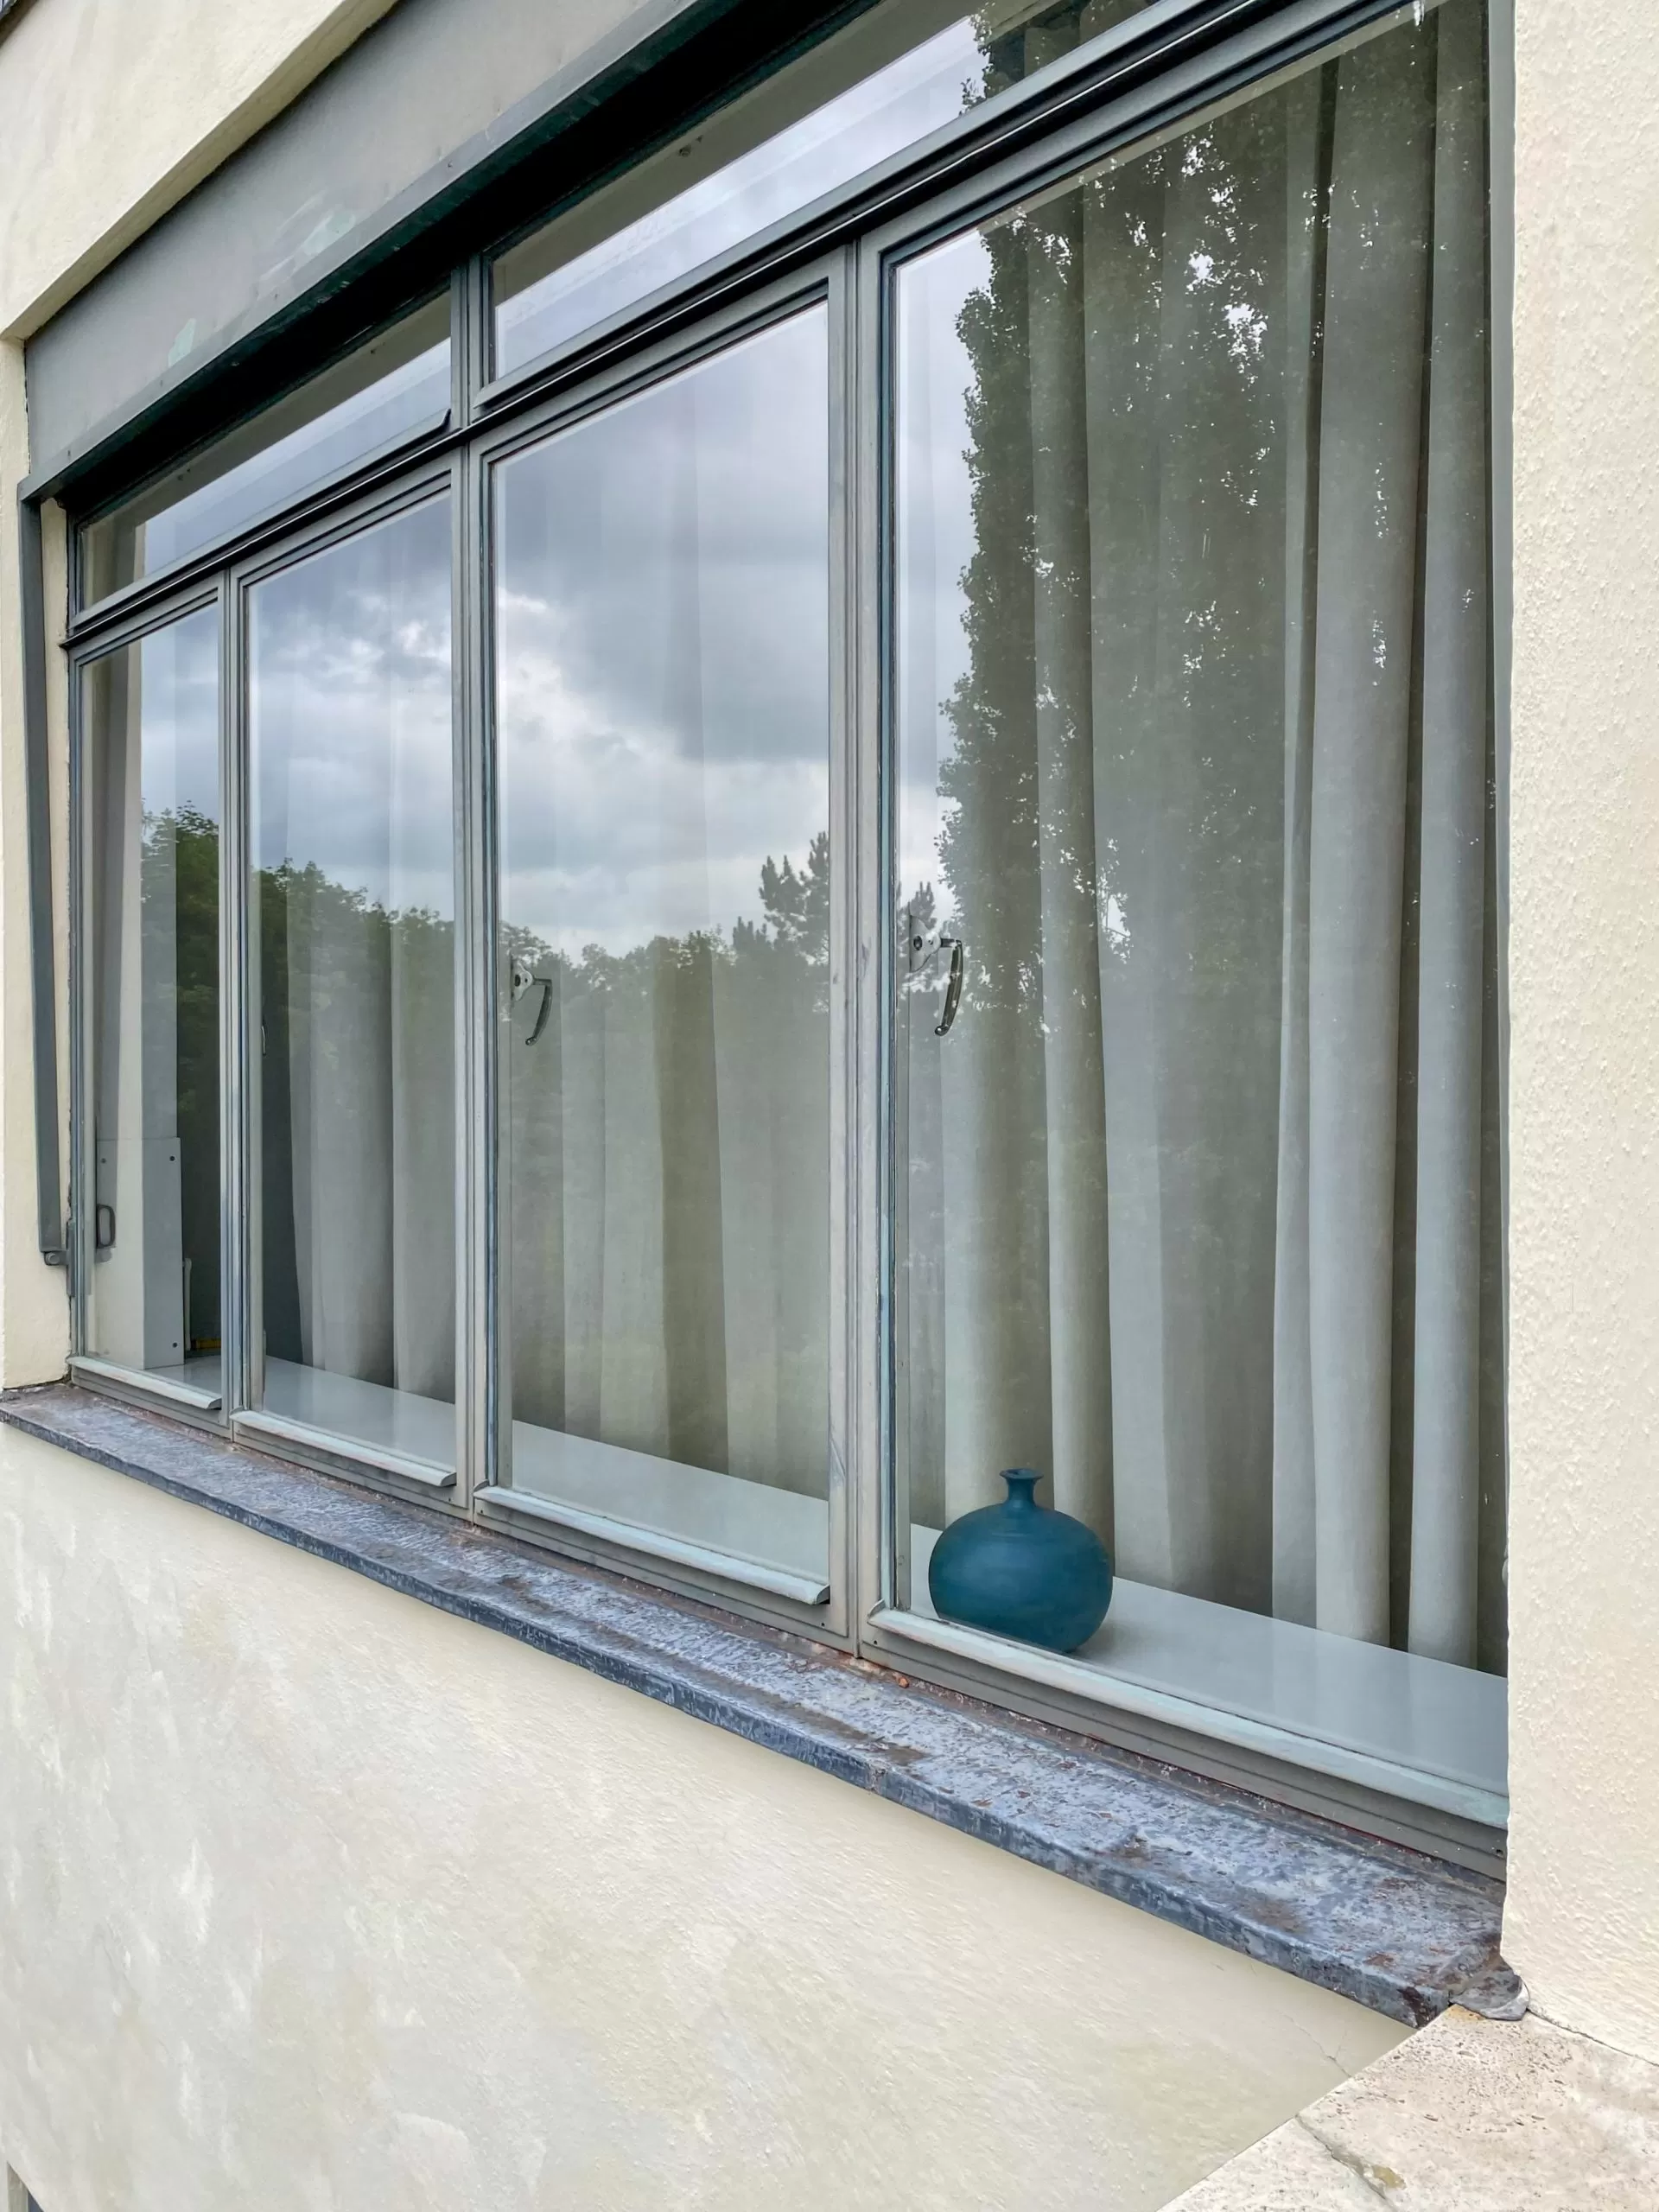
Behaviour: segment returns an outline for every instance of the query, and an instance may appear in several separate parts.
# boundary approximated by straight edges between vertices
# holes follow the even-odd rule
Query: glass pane
[[[265,1410],[444,1468],[454,1462],[454,802],[452,789],[449,503],[441,497],[326,549],[251,590],[248,618],[258,1155]]]
[[[968,15],[956,0],[893,0],[501,256],[495,264],[497,372],[503,374],[545,353],[902,150],[971,107],[1138,10],[1142,0],[1014,0]]]
[[[503,950],[512,977],[503,1032],[501,1233],[510,1285],[513,1484],[816,1578],[826,1573],[828,1166],[828,497],[826,315],[816,308],[512,461],[498,476],[498,674]]]
[[[446,299],[410,317],[249,422],[198,453],[111,512],[86,524],[80,535],[82,601],[88,606],[125,585],[193,555],[323,486],[330,478],[410,436],[449,406],[448,308]]]
[[[1474,0],[1447,0],[928,253],[898,276],[897,1382],[899,1526],[909,1532],[910,1602],[1069,1648],[1118,1675],[1502,1789],[1504,1463],[1489,543],[1484,37]],[[1005,1468],[1039,1472],[1037,1499],[1084,1522],[1111,1554],[1118,1580],[1103,1627],[1089,1633],[1096,1548],[1028,1515],[1034,1610],[973,1592],[1006,1522],[962,1520],[1002,1500]]]
[[[88,1075],[93,1254],[86,1316],[87,1352],[218,1394],[220,1340],[219,613],[209,607],[92,664],[83,671],[84,857],[89,897]]]

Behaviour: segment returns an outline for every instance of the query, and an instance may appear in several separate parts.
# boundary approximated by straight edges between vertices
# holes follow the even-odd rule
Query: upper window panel
[[[447,298],[405,319],[254,418],[197,453],[85,528],[81,537],[80,602],[87,606],[147,575],[181,562],[311,493],[340,472],[406,440],[448,410],[450,374]]]
[[[888,0],[842,33],[504,254],[495,266],[497,373],[505,374],[549,353],[774,223],[787,218],[984,100],[1140,10],[1144,0],[1064,0],[1060,6],[1001,0],[966,15],[949,0]]]

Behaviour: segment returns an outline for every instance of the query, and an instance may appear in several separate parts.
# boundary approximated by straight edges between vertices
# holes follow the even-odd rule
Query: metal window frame
[[[855,1083],[845,982],[854,907],[844,855],[852,810],[847,779],[851,745],[851,535],[843,525],[848,380],[851,373],[850,257],[844,249],[769,280],[575,382],[535,397],[505,420],[486,421],[467,458],[477,476],[474,528],[480,594],[473,617],[480,661],[493,650],[494,479],[499,470],[556,437],[598,418],[805,311],[824,309],[829,356],[830,673],[829,788],[831,868],[830,974],[830,1397],[826,1447],[828,1554],[824,1577],[807,1577],[512,1489],[511,1476],[510,1284],[499,1183],[500,1061],[507,1009],[499,963],[493,685],[483,669],[474,692],[486,785],[474,789],[480,823],[479,862],[487,901],[489,970],[477,985],[489,1004],[474,1034],[480,1062],[467,1104],[482,1116],[485,1227],[474,1236],[480,1255],[487,1251],[489,1322],[480,1354],[493,1421],[480,1462],[488,1472],[473,1493],[480,1522],[629,1573],[644,1573],[690,1596],[712,1592],[747,1615],[853,1649],[848,1466],[855,1424],[848,1395],[849,1347],[836,1321],[837,1294],[853,1274],[844,1226],[849,1217],[844,1136]]]
[[[93,1061],[92,1031],[96,1005],[92,989],[93,874],[89,863],[92,787],[85,706],[85,685],[91,669],[197,614],[215,611],[219,631],[219,867],[218,893],[220,968],[219,982],[220,1264],[222,1344],[230,1305],[232,1221],[226,1185],[226,1096],[232,1062],[227,1056],[226,937],[227,897],[225,766],[226,712],[223,580],[214,578],[182,587],[139,616],[114,626],[92,643],[69,654],[67,671],[68,746],[69,1102],[68,1202],[65,1221],[66,1285],[70,1306],[70,1368],[76,1380],[142,1403],[158,1399],[175,1417],[224,1432],[229,1426],[223,1408],[230,1393],[222,1386],[219,1397],[111,1362],[92,1350],[90,1325],[94,1274],[94,1176],[90,1089]]]
[[[232,1433],[258,1449],[405,1497],[416,1495],[442,1511],[467,1510],[463,1398],[471,1331],[461,1299],[466,1221],[463,1116],[456,1115],[454,1173],[457,1211],[456,1411],[454,1466],[426,1461],[271,1412],[264,1404],[262,1300],[263,1176],[260,1170],[258,1058],[254,1049],[259,988],[253,901],[251,600],[261,585],[293,573],[308,562],[422,507],[448,500],[452,550],[455,533],[457,455],[447,451],[296,526],[277,543],[261,546],[225,569],[225,600],[232,676],[225,715],[226,774],[236,811],[226,844],[235,848],[231,893],[234,983],[228,1011],[232,1148],[236,1165],[234,1313],[235,1367],[227,1363],[226,1414]],[[464,826],[458,804],[451,832],[455,859],[454,1036],[457,1070],[465,1063],[468,922],[463,905]],[[460,732],[451,705],[452,791],[458,793]],[[452,702],[454,690],[455,639],[451,635]],[[451,604],[457,589],[452,553]]]
[[[474,252],[451,277],[452,403],[448,421],[364,461],[283,512],[68,620],[72,715],[85,663],[216,598],[221,610],[221,938],[225,1406],[200,1419],[295,1460],[788,1628],[921,1676],[1488,1869],[1501,1865],[1501,1809],[1426,1804],[1409,1775],[1321,1773],[1292,1741],[1276,1744],[1199,1710],[1103,1698],[995,1640],[908,1637],[890,1599],[899,1554],[890,1502],[892,1289],[890,1014],[888,689],[887,286],[897,260],[1401,11],[1400,0],[1153,0],[1154,4],[889,162],[509,378],[491,381],[490,253]],[[831,342],[832,840],[839,904],[832,917],[832,1129],[839,1278],[832,1286],[832,1542],[830,1601],[725,1573],[694,1545],[643,1546],[597,1516],[552,1517],[513,1498],[501,1450],[503,1328],[498,1221],[499,996],[493,693],[491,471],[514,454],[671,375],[817,296],[829,303]],[[453,1489],[325,1437],[278,1432],[253,1408],[257,1183],[251,1095],[245,597],[251,585],[446,487],[452,502],[456,915],[457,1467]],[[59,477],[26,484],[21,495],[41,1248],[48,1264],[67,1260],[72,1300],[83,1274],[60,1216],[41,501],[73,487]],[[1508,0],[1488,0],[1495,613],[1500,779],[1507,760],[1508,276],[1514,200],[1503,146],[1512,103]],[[158,1401],[142,1377],[86,1371],[88,1386]],[[85,1144],[79,1060],[72,1067],[72,1145]],[[82,931],[72,930],[72,1006],[81,1007]],[[109,446],[85,458],[108,479]],[[80,860],[72,855],[72,902],[81,898]]]

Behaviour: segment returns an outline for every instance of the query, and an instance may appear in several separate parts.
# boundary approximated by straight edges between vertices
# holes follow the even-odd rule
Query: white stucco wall
[[[0,1945],[0,2148],[53,2212],[220,2212],[235,2202],[271,2212],[512,2212],[532,2207],[850,2212],[858,2206],[1110,2212],[1156,2206],[1401,2037],[1391,2023],[735,1738],[33,1440],[0,1431],[0,1854],[7,1935]]]
[[[391,4],[391,0],[261,0],[231,9],[192,0],[35,0],[0,42],[0,337],[23,339],[283,106]]]
[[[1649,0],[1519,0],[1516,356],[1516,621],[1512,823],[1512,1859],[1505,1947],[1542,2009],[1591,2034],[1659,2060],[1659,25]]]

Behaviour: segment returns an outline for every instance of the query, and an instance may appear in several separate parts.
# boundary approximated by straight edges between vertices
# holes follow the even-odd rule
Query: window
[[[85,1351],[114,1367],[143,1370],[186,1401],[212,1410],[220,1400],[219,621],[209,605],[86,664],[79,685],[83,734],[81,1050],[85,1066],[82,1183],[90,1196],[92,1264],[86,1287]]]
[[[819,1601],[828,1585],[830,1095],[829,428],[827,315],[816,305],[502,462],[496,481],[496,665],[504,1010],[500,1139],[512,1484],[501,1500],[644,1522],[674,1541],[728,1554],[727,1571]]]
[[[1496,699],[1485,20],[1481,3],[1229,13],[1092,3],[979,11],[887,0],[765,84],[462,273],[458,318],[493,287],[494,362],[419,316],[79,529],[74,1267],[78,1370],[288,1453],[934,1677],[1462,1851],[1489,1851],[1504,1811],[1501,734]],[[1053,1549],[1022,1604],[1000,1545]],[[474,385],[449,420],[451,360]]]
[[[996,1499],[1000,1467],[1027,1465],[1111,1548],[1119,1580],[1106,1624],[1079,1656],[1152,1690],[1308,1732],[1334,1729],[1380,1758],[1500,1789],[1503,1455],[1487,461],[1484,106],[1479,16],[1454,0],[973,226],[901,265],[894,277],[899,908],[896,1446],[911,1608],[930,1613],[926,1560],[941,1526]],[[949,1025],[938,1018],[949,945],[963,977]]]
[[[258,1252],[251,1398],[264,1416],[383,1452],[401,1472],[448,1484],[454,1470],[454,931],[449,502],[442,495],[348,534],[251,583],[246,592],[249,777],[251,1090]]]

